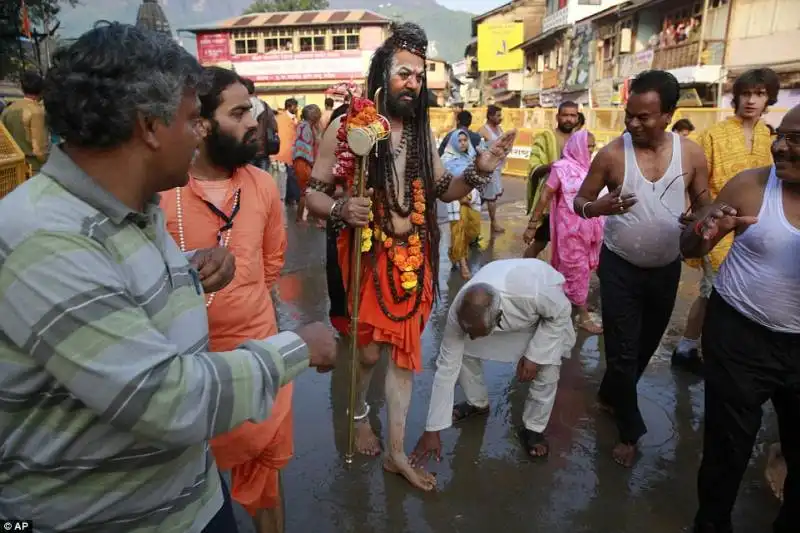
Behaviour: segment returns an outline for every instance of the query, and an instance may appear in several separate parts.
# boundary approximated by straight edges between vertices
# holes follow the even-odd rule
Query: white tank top
[[[751,320],[773,331],[800,334],[800,256],[800,231],[789,223],[783,210],[782,182],[775,174],[773,165],[767,184],[757,222],[735,238],[732,246],[721,267],[714,286],[722,298],[737,311]]]
[[[502,129],[499,125],[497,128],[497,131],[493,130],[487,122],[486,129],[489,134],[490,138],[489,142],[485,144],[487,144],[487,148],[503,134]],[[492,175],[497,177],[501,176],[503,168],[504,168],[506,159],[504,158],[492,174]]]
[[[680,235],[682,230],[678,218],[686,207],[685,178],[679,177],[683,172],[680,136],[672,133],[673,145],[671,162],[664,175],[655,182],[648,181],[642,174],[638,165],[630,135],[626,132],[623,136],[625,156],[625,171],[622,189],[622,194],[634,193],[638,201],[626,214],[606,217],[604,232],[604,242],[607,248],[632,264],[644,268],[653,268],[665,266],[676,260],[680,254]]]

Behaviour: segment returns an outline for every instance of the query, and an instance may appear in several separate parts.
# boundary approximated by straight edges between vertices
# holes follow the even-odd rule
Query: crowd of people
[[[784,500],[773,531],[794,532],[800,522],[800,332],[796,284],[800,279],[800,106],[788,112],[773,136],[761,117],[777,99],[779,79],[769,68],[745,72],[733,85],[734,116],[696,135],[689,121],[673,122],[681,86],[667,71],[647,71],[633,79],[626,107],[626,131],[599,151],[576,103],[562,102],[552,128],[535,137],[530,155],[524,257],[493,261],[473,273],[466,258],[481,238],[481,206],[487,205],[490,238],[505,231],[498,221],[497,201],[503,193],[501,173],[517,132],[502,130],[502,108],[489,105],[485,123],[474,133],[471,113],[463,110],[437,150],[428,118],[425,33],[414,23],[397,24],[370,61],[365,95],[382,94],[376,103],[355,96],[343,106],[300,106],[291,98],[276,112],[258,98],[252,82],[225,68],[204,67],[170,38],[115,23],[100,25],[57,53],[45,80],[30,74],[22,79],[25,100],[5,108],[1,119],[24,151],[35,174],[0,203],[0,518],[33,520],[41,531],[236,532],[233,500],[251,515],[258,533],[284,530],[280,473],[293,455],[292,380],[310,366],[323,373],[336,365],[334,329],[319,322],[280,332],[272,294],[287,250],[286,206],[296,202],[296,223],[325,226],[331,325],[358,345],[355,449],[423,491],[437,487],[425,461],[441,456],[440,431],[490,411],[482,360],[515,363],[517,381],[530,384],[518,437],[526,454],[538,459],[550,453],[547,429],[558,391],[561,363],[576,345],[576,329],[604,337],[606,370],[597,394],[599,407],[615,420],[618,434],[611,458],[625,468],[635,464],[647,426],[638,404],[637,386],[671,318],[684,260],[704,270],[699,293],[672,359],[673,366],[705,376],[705,429],[694,533],[731,533],[731,511],[761,423],[763,403],[773,402],[782,439],[771,455],[770,481]],[[442,253],[466,281],[449,306],[424,428],[410,456],[403,447],[414,374],[422,369],[422,336],[439,292]],[[356,158],[346,133],[361,120],[374,120],[379,109],[390,130],[366,157],[367,196],[353,195]],[[389,440],[383,447],[370,423],[366,394],[379,358],[388,358],[385,386]],[[590,279],[598,271],[601,324],[589,312]],[[359,279],[361,314],[351,325],[351,279]],[[359,272],[350,264],[354,245],[364,258]],[[454,403],[455,384],[460,383],[467,401]],[[44,118],[60,143],[47,141]],[[550,263],[536,258],[549,246]]]

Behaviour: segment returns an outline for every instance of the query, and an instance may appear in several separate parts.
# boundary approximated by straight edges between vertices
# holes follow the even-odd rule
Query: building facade
[[[434,57],[427,59],[426,70],[426,74],[427,88],[436,96],[436,106],[444,106],[448,105],[451,99],[452,75],[452,67],[448,62],[441,58]]]
[[[777,72],[781,80],[781,89],[776,107],[787,109],[800,103],[800,0],[732,0],[725,58],[725,67],[727,82],[724,89],[723,103],[728,102],[732,80],[747,69],[759,66],[768,66]]]
[[[277,12],[244,15],[213,24],[184,29],[196,35],[199,61],[205,66],[214,65],[232,69],[255,82],[258,95],[274,108],[282,108],[286,98],[296,98],[301,106],[311,104],[323,105],[327,90],[344,82],[363,86],[372,54],[388,36],[390,19],[367,10],[325,10],[319,11]]]
[[[478,15],[472,19],[472,41],[468,44],[465,52],[467,64],[467,74],[472,80],[466,90],[468,96],[467,101],[472,104],[498,104],[507,107],[520,107],[522,88],[522,74],[524,66],[523,54],[519,53],[519,62],[502,62],[496,66],[485,59],[500,56],[500,52],[512,52],[521,43],[541,33],[542,23],[545,14],[547,0],[514,0],[485,13]],[[495,53],[481,54],[482,50],[488,49]],[[513,32],[516,38],[512,41],[510,37]]]

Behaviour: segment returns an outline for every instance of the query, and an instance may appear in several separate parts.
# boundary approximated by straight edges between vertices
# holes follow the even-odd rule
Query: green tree
[[[319,10],[326,9],[329,7],[329,0],[256,0],[242,13],[245,14],[268,12],[297,11]]]
[[[30,44],[21,43],[22,31],[21,1],[15,0],[9,1],[3,0],[0,3],[0,80],[17,74],[22,68],[36,68],[37,66],[30,53]],[[78,4],[78,0],[26,0],[31,27],[35,37],[43,37],[46,31],[52,31],[57,25],[57,16],[60,10],[61,4],[73,7]]]

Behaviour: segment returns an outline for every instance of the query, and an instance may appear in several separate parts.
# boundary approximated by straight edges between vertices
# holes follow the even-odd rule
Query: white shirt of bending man
[[[562,358],[568,357],[576,339],[571,316],[572,307],[563,290],[564,277],[545,262],[535,259],[511,259],[491,262],[480,270],[459,292],[450,308],[437,363],[425,433],[437,433],[453,424],[454,393],[456,381],[460,383],[470,406],[483,410],[489,407],[488,393],[483,379],[482,360],[518,363],[518,377],[525,362],[530,362],[528,375],[532,378],[523,416],[525,428],[540,435],[547,425],[554,403]],[[484,329],[465,322],[461,311],[465,295],[476,290],[491,293],[491,303],[485,308]]]

